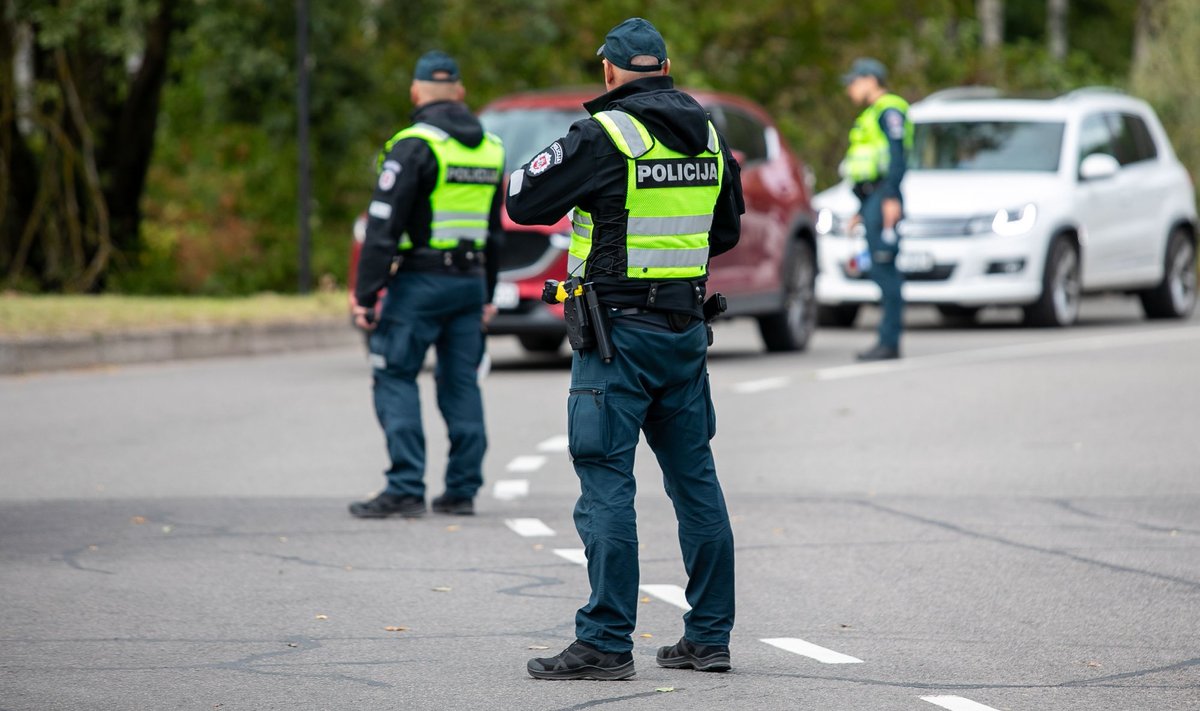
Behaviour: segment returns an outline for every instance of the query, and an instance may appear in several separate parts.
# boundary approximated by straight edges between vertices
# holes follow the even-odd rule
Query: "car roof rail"
[[[1119,88],[1110,86],[1095,85],[1093,86],[1082,87],[1069,91],[1058,98],[1068,100],[1087,96],[1108,94],[1127,95],[1125,91]]]
[[[937,91],[925,97],[922,101],[928,102],[933,101],[957,101],[1002,98],[1003,92],[995,87],[976,85],[968,86],[954,87]]]

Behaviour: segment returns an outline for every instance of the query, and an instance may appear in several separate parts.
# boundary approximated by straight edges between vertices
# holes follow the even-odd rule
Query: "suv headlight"
[[[836,216],[832,210],[828,208],[823,208],[818,213],[815,229],[819,235],[828,235],[842,232],[844,227],[844,221]]]
[[[1036,205],[1029,203],[1019,210],[999,210],[991,221],[991,228],[994,233],[1001,236],[1018,236],[1028,233],[1033,227],[1036,221],[1037,213]]]

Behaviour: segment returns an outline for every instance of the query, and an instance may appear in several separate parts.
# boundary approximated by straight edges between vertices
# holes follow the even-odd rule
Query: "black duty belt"
[[[401,253],[398,258],[399,271],[435,271],[466,272],[478,270],[482,270],[486,262],[486,258],[484,252],[473,250],[448,250],[418,249]]]
[[[609,307],[608,310],[610,318],[632,317],[629,322],[657,327],[677,333],[681,332],[700,319],[692,315],[684,313],[660,311],[638,307],[621,308]]]

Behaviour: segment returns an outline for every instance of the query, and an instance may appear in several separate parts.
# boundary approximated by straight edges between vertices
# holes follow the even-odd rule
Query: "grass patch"
[[[5,294],[0,297],[0,336],[33,336],[69,333],[102,333],[175,327],[274,323],[301,323],[348,316],[347,295],[341,291],[303,296],[270,294],[231,298],[193,297],[148,297],[112,295],[76,296]]]

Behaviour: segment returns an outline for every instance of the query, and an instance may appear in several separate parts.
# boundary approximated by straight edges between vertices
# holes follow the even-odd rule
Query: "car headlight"
[[[831,209],[827,208],[823,208],[818,213],[815,229],[819,235],[839,234],[844,232],[844,220],[835,215]]]
[[[992,219],[991,230],[996,234],[1002,236],[1018,236],[1028,233],[1033,227],[1036,221],[1037,213],[1036,205],[1029,203],[1019,210],[999,210]]]

